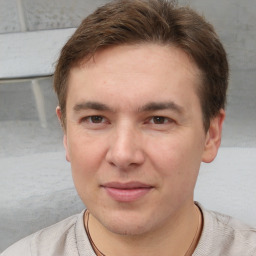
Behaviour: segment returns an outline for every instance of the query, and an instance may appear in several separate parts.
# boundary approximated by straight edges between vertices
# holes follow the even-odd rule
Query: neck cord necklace
[[[198,218],[198,222],[196,231],[191,243],[188,249],[184,255],[184,256],[188,256],[192,255],[192,254],[194,250],[194,246],[195,248],[198,239],[201,227],[201,213],[197,206],[196,206]],[[96,246],[93,241],[90,234],[89,229],[89,213],[88,209],[85,214],[86,214],[85,219],[86,219],[86,223],[85,227],[88,238],[97,256],[105,256]]]
[[[195,205],[197,211],[198,219],[197,228],[195,234],[189,247],[184,256],[188,256],[192,255],[193,252],[195,248],[198,241],[198,239],[200,234],[201,226],[201,211],[197,208],[199,207]]]

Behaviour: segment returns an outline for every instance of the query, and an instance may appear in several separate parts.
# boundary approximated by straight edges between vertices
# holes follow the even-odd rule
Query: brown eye
[[[156,116],[152,118],[152,122],[155,124],[165,124],[167,122],[167,118],[159,116]]]
[[[91,123],[101,123],[102,122],[104,118],[101,116],[91,116],[89,119]]]
[[[88,116],[81,118],[79,123],[83,128],[91,130],[101,130],[106,128],[109,127],[110,123],[108,119],[106,117],[99,115],[91,115],[89,116]]]

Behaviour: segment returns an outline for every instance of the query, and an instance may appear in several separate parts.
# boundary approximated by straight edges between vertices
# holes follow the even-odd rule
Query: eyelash
[[[164,125],[169,124],[174,122],[174,120],[163,116],[152,116],[146,120],[145,124],[148,123],[154,125]],[[81,122],[86,122],[90,124],[103,124],[108,123],[108,122],[106,118],[100,115],[91,115],[93,116],[88,116],[81,119]]]
[[[93,116],[88,116],[81,119],[81,122],[85,122],[84,121],[91,124],[101,124],[106,122],[107,121],[103,122],[102,121],[102,120],[106,120],[103,116],[99,115],[91,115]],[[101,119],[99,120],[101,121],[97,122],[98,121],[94,122],[95,120],[93,122],[93,119]]]
[[[175,121],[171,119],[163,116],[153,116],[149,118],[148,121],[153,124],[158,125],[162,125],[170,123],[172,123]],[[151,122],[153,121],[153,120],[157,122],[160,121],[160,123]],[[164,122],[161,122],[162,121]]]

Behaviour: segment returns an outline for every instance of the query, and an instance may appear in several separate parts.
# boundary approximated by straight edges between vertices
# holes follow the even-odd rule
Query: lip
[[[151,191],[153,188],[153,186],[144,183],[138,182],[131,182],[125,183],[115,182],[111,182],[105,184],[101,186],[107,193],[110,197],[116,201],[123,202],[130,202],[135,201],[141,198]]]

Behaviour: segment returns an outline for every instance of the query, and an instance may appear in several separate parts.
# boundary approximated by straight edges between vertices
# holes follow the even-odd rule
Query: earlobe
[[[63,139],[63,144],[65,149],[66,155],[66,159],[69,163],[70,161],[69,153],[68,149],[67,140],[67,136],[68,135],[64,134]]]
[[[61,125],[62,127],[61,114],[61,110],[60,106],[57,106],[56,109],[56,114],[58,118],[59,122]]]
[[[66,159],[69,163],[70,161],[69,152],[68,152],[67,137],[65,129],[64,131],[63,140],[63,144],[65,149],[66,155]],[[57,116],[59,121],[62,127],[61,114],[61,110],[59,106],[57,106],[56,111]]]
[[[223,122],[225,118],[225,112],[222,108],[219,113],[216,117],[212,118],[210,122],[210,126],[208,130],[206,135],[204,151],[202,157],[202,161],[206,163],[210,163],[214,160],[216,156],[221,143],[221,139]]]

